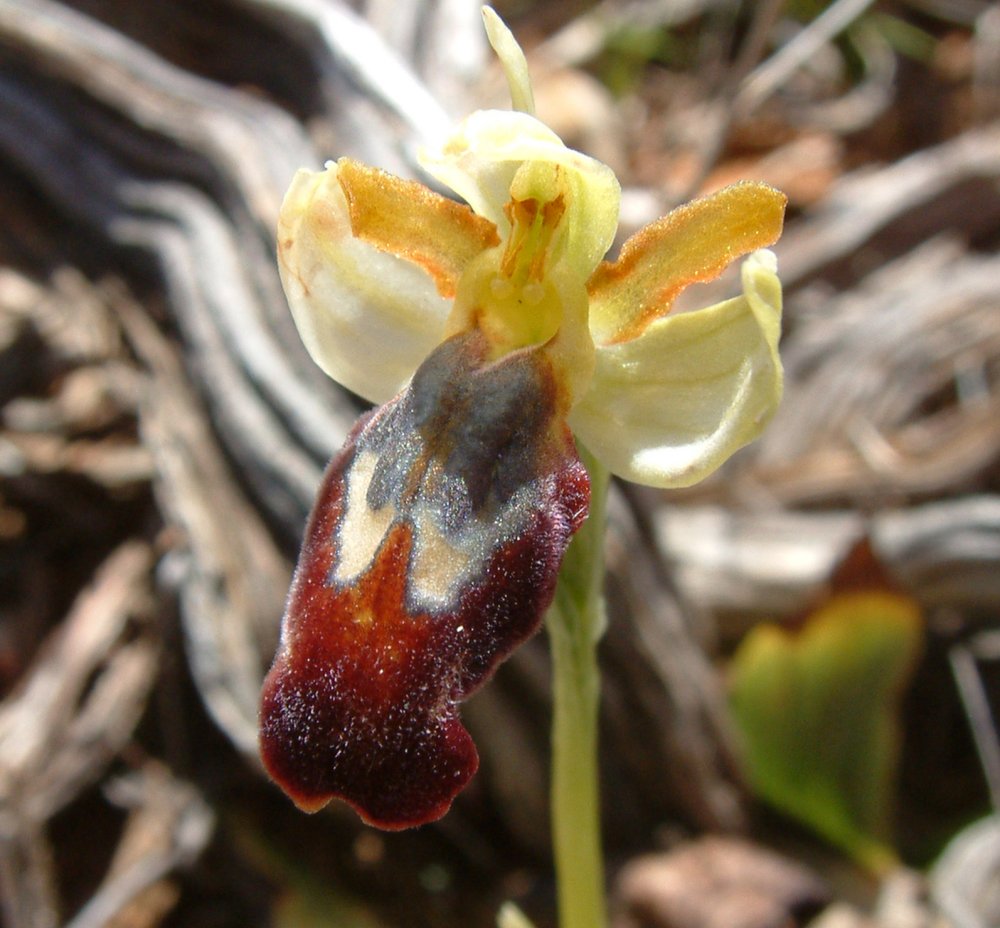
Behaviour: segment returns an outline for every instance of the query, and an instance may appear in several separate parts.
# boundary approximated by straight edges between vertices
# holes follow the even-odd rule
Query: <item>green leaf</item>
[[[796,819],[870,869],[880,871],[895,862],[890,842],[892,804],[900,736],[899,704],[922,644],[922,622],[918,607],[909,597],[875,586],[836,594],[809,615],[800,628],[792,631],[773,625],[760,625],[746,637],[731,663],[731,709],[741,732],[749,780],[758,795],[779,810]]]

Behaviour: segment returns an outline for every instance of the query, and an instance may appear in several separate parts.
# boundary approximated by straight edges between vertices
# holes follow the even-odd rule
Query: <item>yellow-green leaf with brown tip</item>
[[[757,626],[742,643],[731,664],[730,704],[742,737],[745,763],[752,787],[759,796],[780,811],[796,819],[867,867],[878,872],[895,861],[891,845],[891,818],[900,735],[899,706],[922,643],[922,619],[914,600],[890,589],[873,587],[835,593],[808,616],[794,632],[771,624]]]

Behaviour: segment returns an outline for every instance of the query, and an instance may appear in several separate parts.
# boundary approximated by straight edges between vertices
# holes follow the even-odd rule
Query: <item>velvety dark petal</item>
[[[440,818],[478,767],[477,751],[457,715],[457,703],[474,691],[516,646],[537,630],[553,595],[557,573],[568,541],[586,515],[590,486],[563,418],[564,402],[542,349],[531,349],[487,364],[483,339],[474,331],[446,341],[426,360],[405,392],[361,421],[327,471],[306,534],[284,620],[281,645],[264,687],[261,712],[261,752],[270,774],[301,808],[312,811],[334,798],[345,799],[368,823],[394,830]]]

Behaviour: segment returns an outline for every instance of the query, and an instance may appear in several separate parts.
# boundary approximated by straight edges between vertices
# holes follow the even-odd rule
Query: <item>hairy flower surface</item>
[[[780,400],[780,285],[768,246],[780,235],[785,197],[762,183],[738,184],[679,208],[625,242],[616,261],[602,261],[616,235],[620,190],[611,169],[569,148],[529,112],[480,111],[469,116],[437,150],[423,153],[424,169],[466,201],[465,206],[418,185],[348,159],[296,176],[284,202],[278,230],[279,263],[289,304],[305,344],[316,362],[343,386],[382,406],[361,419],[326,472],[305,538],[285,616],[280,647],[264,687],[261,716],[261,753],[271,774],[302,809],[315,810],[335,797],[348,801],[367,822],[389,829],[417,825],[441,816],[478,767],[477,753],[456,709],[519,643],[536,631],[551,600],[564,550],[586,515],[590,488],[572,434],[616,475],[656,487],[685,486],[700,480],[761,431]],[[690,284],[712,278],[745,254],[742,296],[695,312],[670,313],[675,299]],[[530,110],[531,93],[523,56],[504,26],[488,14],[488,30],[506,69],[515,105]]]

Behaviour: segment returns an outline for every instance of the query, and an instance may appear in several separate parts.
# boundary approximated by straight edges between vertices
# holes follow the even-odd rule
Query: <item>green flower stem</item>
[[[605,625],[603,591],[604,568],[603,553],[609,473],[581,447],[580,452],[591,478],[590,515],[572,541],[563,560],[554,601],[546,620],[553,660],[554,712],[552,742],[552,823],[561,928],[607,928],[600,819],[597,732],[600,681],[595,651]]]

